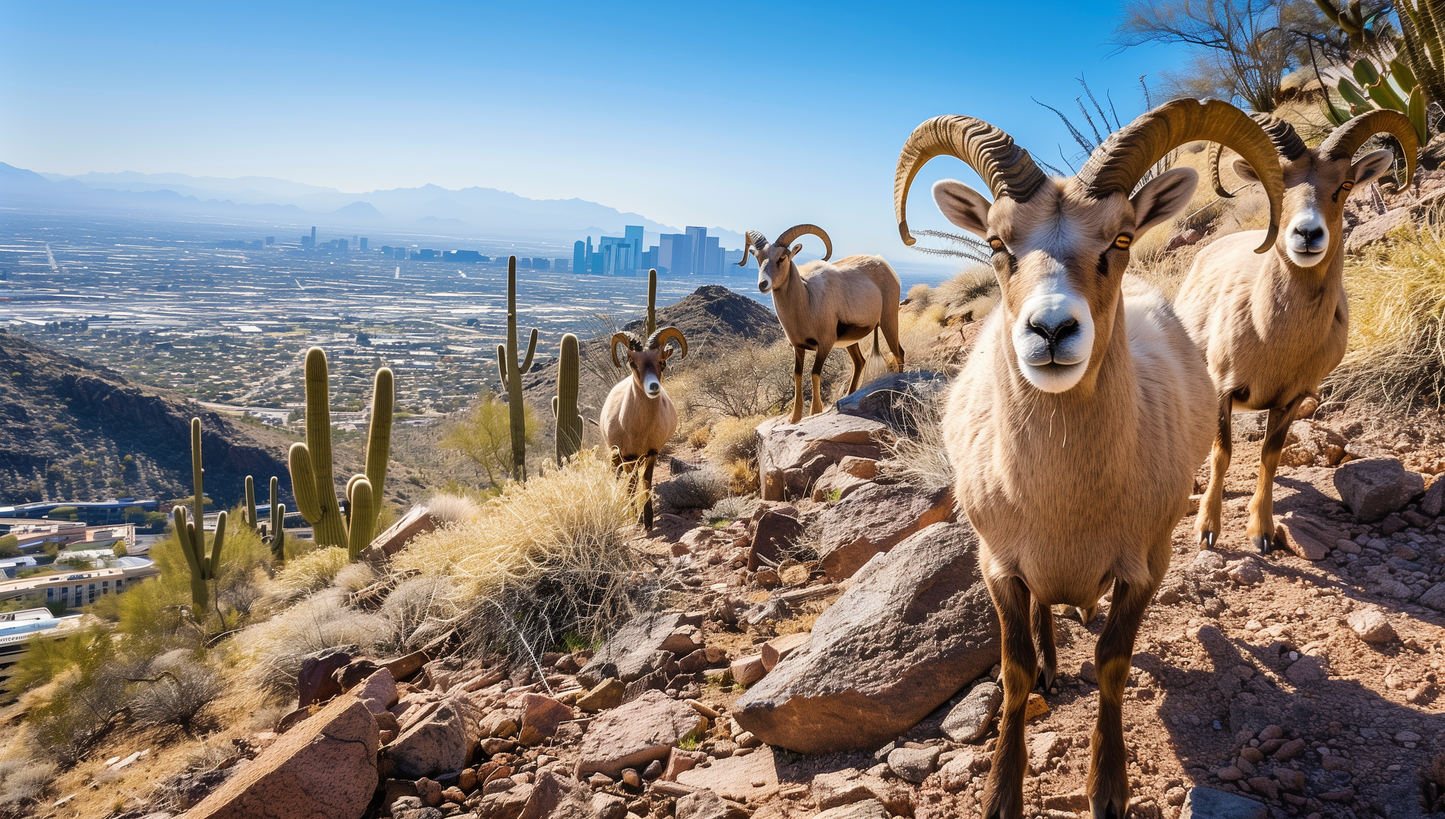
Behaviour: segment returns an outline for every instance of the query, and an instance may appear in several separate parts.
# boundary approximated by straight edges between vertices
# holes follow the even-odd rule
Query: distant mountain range
[[[0,206],[39,206],[62,209],[95,209],[212,216],[293,224],[313,222],[327,227],[444,231],[460,236],[515,237],[553,241],[621,234],[625,225],[643,225],[649,245],[662,233],[681,233],[681,229],[582,199],[536,200],[494,189],[475,187],[453,190],[430,184],[420,187],[373,191],[357,194],[266,177],[215,178],[180,174],[92,173],[76,176],[37,173],[0,163]],[[711,226],[708,235],[718,235],[724,247],[742,247],[742,234]]]

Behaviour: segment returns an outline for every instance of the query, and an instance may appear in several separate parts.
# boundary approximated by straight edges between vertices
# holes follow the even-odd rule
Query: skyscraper
[[[715,277],[721,275],[721,259],[719,243],[719,238],[715,236],[705,236],[703,248],[703,263],[701,267],[702,274],[709,277]]]
[[[689,274],[703,274],[705,270],[705,244],[707,237],[707,231],[706,227],[688,226],[685,231],[690,240],[690,261]]]
[[[693,272],[692,261],[692,237],[687,234],[662,234],[660,238],[657,265],[675,275],[689,275]]]
[[[587,246],[582,240],[577,240],[574,244],[572,267],[572,271],[579,274],[587,272],[588,262]],[[590,243],[590,235],[587,242]]]
[[[315,247],[316,245],[316,226],[311,226],[310,246]]]
[[[625,226],[624,236],[631,249],[630,263],[632,266],[630,270],[622,271],[622,275],[630,275],[641,268],[641,257],[645,249],[643,231],[643,226]]]

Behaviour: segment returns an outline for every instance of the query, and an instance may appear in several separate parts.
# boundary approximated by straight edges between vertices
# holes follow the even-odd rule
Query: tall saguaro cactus
[[[391,370],[382,367],[376,373],[366,455],[365,473],[352,476],[344,491],[349,503],[349,515],[343,516],[335,489],[332,455],[327,360],[321,348],[310,348],[305,361],[306,442],[293,444],[289,452],[289,464],[298,510],[312,526],[316,542],[321,545],[348,548],[354,559],[371,541],[385,481],[394,405],[394,382]]]
[[[656,300],[657,278],[657,270],[654,268],[649,270],[648,300],[647,309],[646,332],[646,337],[650,338],[657,329],[655,304]]]
[[[279,493],[279,479],[273,475],[270,481],[270,514],[268,526],[269,531],[268,540],[276,567],[283,566],[285,561],[284,544],[284,522],[286,511],[284,504],[280,504]]]
[[[173,507],[173,517],[176,534],[190,570],[194,618],[201,620],[209,601],[209,581],[213,580],[220,565],[228,514],[224,511],[219,512],[215,534],[209,556],[206,549],[204,531],[204,510],[201,420],[194,417],[191,422],[191,446],[192,454],[194,519],[188,520],[184,504]]]
[[[253,477],[250,475],[245,476],[245,518],[244,522],[254,531],[259,531],[259,522],[257,517]]]
[[[533,362],[538,336],[538,329],[532,328],[524,360],[518,363],[517,354],[519,350],[517,332],[516,291],[516,256],[510,256],[508,263],[508,289],[507,344],[498,346],[497,358],[500,377],[507,389],[509,409],[509,425],[513,456],[513,480],[522,481],[526,480],[525,421],[521,376],[530,371]]]
[[[582,436],[582,420],[577,410],[578,399],[580,350],[577,337],[570,333],[563,336],[560,347],[557,392],[552,401],[553,414],[556,421],[555,452],[559,467],[580,449]]]

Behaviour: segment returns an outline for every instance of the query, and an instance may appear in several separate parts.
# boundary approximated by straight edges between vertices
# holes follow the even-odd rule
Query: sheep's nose
[[[1028,325],[1030,330],[1041,338],[1052,348],[1079,331],[1079,323],[1075,318],[1069,315],[1050,315],[1046,314],[1031,318]]]
[[[1313,247],[1324,237],[1324,227],[1315,225],[1302,225],[1295,228],[1295,232],[1304,242],[1307,247]]]

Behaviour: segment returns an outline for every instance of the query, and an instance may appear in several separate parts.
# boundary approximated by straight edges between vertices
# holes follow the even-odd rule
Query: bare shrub
[[[738,495],[721,499],[702,514],[703,519],[709,522],[729,521],[749,518],[757,508],[760,502],[755,496]]]
[[[656,585],[647,583],[637,555],[629,548],[624,530],[638,519],[640,497],[592,450],[585,450],[564,468],[549,470],[523,484],[508,484],[500,496],[482,507],[474,518],[422,535],[394,559],[394,571],[453,578],[451,601],[459,613],[450,621],[470,651],[479,654],[498,648],[534,653],[560,644],[570,634],[588,641],[603,634],[609,625],[629,615]]]
[[[203,665],[189,661],[182,661],[157,670],[136,694],[131,712],[137,723],[144,726],[174,725],[189,731],[195,726],[202,710],[225,689],[224,683],[215,671]]]
[[[762,421],[766,420],[766,416],[750,416],[741,418],[727,417],[718,419],[711,425],[706,444],[703,449],[704,458],[713,464],[722,464],[739,459],[757,459],[757,427]]]
[[[709,414],[739,418],[777,414],[791,402],[794,386],[793,372],[795,360],[794,349],[784,340],[768,346],[751,343],[741,344],[731,355],[699,360],[669,385],[669,392],[687,416],[705,417]],[[824,395],[836,395],[836,386],[852,372],[846,350],[835,348],[825,364],[822,378]],[[810,400],[811,378],[804,372],[804,401]],[[871,341],[864,343],[865,355],[871,351]],[[810,355],[806,366],[812,367]]]
[[[18,811],[38,801],[54,779],[58,769],[54,763],[40,760],[26,759],[11,759],[0,762],[0,807],[8,811]]]
[[[712,468],[702,468],[674,475],[671,479],[655,484],[654,490],[666,509],[673,510],[703,509],[711,506],[721,498],[729,494],[728,482],[722,473]]]
[[[449,578],[437,575],[423,575],[404,580],[395,587],[382,603],[378,613],[390,626],[392,647],[400,651],[412,651],[420,648],[440,634],[436,626],[451,619],[457,613],[452,601],[455,590]]]
[[[303,660],[307,655],[326,649],[351,645],[368,652],[389,636],[388,625],[384,619],[374,614],[358,611],[347,606],[345,592],[331,587],[301,600],[267,621],[245,629],[234,638],[235,650],[258,688],[280,695],[294,696],[297,676]]]

